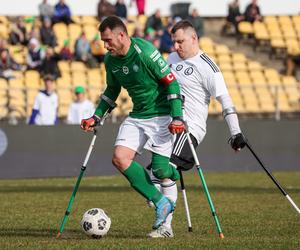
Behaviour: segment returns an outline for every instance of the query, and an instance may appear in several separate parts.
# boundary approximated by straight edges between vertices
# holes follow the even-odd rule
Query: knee
[[[113,165],[119,170],[122,172],[126,170],[130,165],[132,161],[133,158],[125,152],[121,150],[116,149],[114,152],[112,160]]]
[[[154,169],[153,167],[152,172],[153,174],[156,178],[161,180],[162,179],[170,178],[172,174],[170,170],[169,172],[169,169],[158,167],[160,168],[156,168]]]

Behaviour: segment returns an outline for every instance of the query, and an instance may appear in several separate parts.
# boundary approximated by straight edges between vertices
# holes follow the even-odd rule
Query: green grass
[[[130,188],[123,176],[105,177],[84,177],[78,193],[63,235],[61,239],[55,238],[57,232],[72,191],[76,178],[29,179],[23,180],[0,180],[0,249],[196,249],[300,249],[300,217],[271,181],[264,172],[257,173],[205,173],[206,180],[225,236],[224,240],[219,240],[207,201],[200,185],[200,180],[196,172],[185,175],[187,192],[189,201],[194,233],[188,233],[181,193],[180,192],[175,214],[173,227],[175,234],[175,239],[148,239],[144,236],[151,230],[151,226],[154,219],[154,211],[146,206],[145,200]],[[112,220],[112,226],[107,236],[97,240],[89,238],[82,232],[79,224],[82,215],[88,208],[99,207],[107,211]],[[300,205],[300,172],[277,172],[275,176],[297,204]]]

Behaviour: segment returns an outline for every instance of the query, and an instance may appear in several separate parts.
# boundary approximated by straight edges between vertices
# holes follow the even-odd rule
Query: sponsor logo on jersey
[[[191,75],[193,72],[193,68],[192,67],[188,67],[188,68],[184,70],[184,74],[187,75]]]
[[[129,72],[129,68],[126,66],[124,66],[122,67],[123,73],[127,75]]]
[[[162,67],[166,64],[164,60],[165,59],[159,58],[158,61],[159,66]]]
[[[168,69],[168,65],[164,65],[166,66],[162,69],[161,68],[161,73],[163,73]]]
[[[182,70],[183,66],[183,65],[180,64],[176,66],[176,71],[178,71]]]
[[[134,64],[133,66],[133,70],[134,72],[138,72],[139,68],[138,65]]]
[[[115,73],[119,71],[121,69],[112,69],[112,73]]]

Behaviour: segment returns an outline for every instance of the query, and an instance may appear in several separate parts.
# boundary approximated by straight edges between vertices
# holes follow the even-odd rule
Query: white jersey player
[[[211,97],[215,98],[221,103],[223,112],[222,113],[226,121],[230,131],[231,136],[230,143],[233,149],[238,151],[245,146],[245,139],[240,130],[237,114],[228,91],[223,77],[217,65],[204,52],[199,49],[198,40],[195,29],[190,22],[183,20],[174,25],[171,31],[172,38],[174,45],[175,51],[169,55],[168,62],[181,88],[181,93],[184,97],[185,101],[185,112],[184,118],[191,133],[191,137],[194,147],[197,147],[202,141],[206,133],[206,123],[208,115],[208,109]],[[190,170],[195,164],[185,133],[177,134],[170,162],[175,165],[178,170]],[[162,184],[156,179],[152,178],[153,183],[172,201],[176,203],[177,197],[177,188],[175,182],[170,181],[168,185]],[[158,229],[149,234],[150,237],[173,237],[173,232],[171,227],[172,213],[167,218],[166,222]]]
[[[57,123],[57,119],[58,99],[57,94],[54,92],[55,86],[54,78],[50,75],[46,75],[44,78],[45,88],[45,90],[40,91],[37,95],[35,99],[33,107],[31,116],[29,120],[29,124],[32,125],[54,125]]]
[[[93,103],[85,98],[85,89],[81,86],[77,86],[75,89],[76,100],[70,105],[67,118],[67,123],[70,124],[80,124],[82,119],[85,119],[91,117],[94,113],[95,109]]]

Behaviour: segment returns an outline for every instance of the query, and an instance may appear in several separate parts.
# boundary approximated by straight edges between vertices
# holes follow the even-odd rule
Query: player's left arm
[[[185,127],[183,120],[182,105],[182,98],[180,92],[180,88],[178,83],[176,79],[169,66],[162,56],[158,50],[155,50],[148,54],[151,54],[145,56],[145,61],[152,72],[158,80],[160,84],[164,85],[167,90],[167,97],[170,104],[171,112],[170,114],[173,119],[170,125],[169,124],[169,129],[172,134],[181,133],[184,131]]]
[[[229,140],[230,145],[234,150],[238,151],[244,147],[246,142],[246,139],[242,133],[240,128],[239,123],[237,112],[232,100],[229,94],[223,77],[221,72],[217,72],[213,74],[211,81],[211,94],[216,97],[218,101],[222,106],[222,114],[228,126],[231,136]]]

